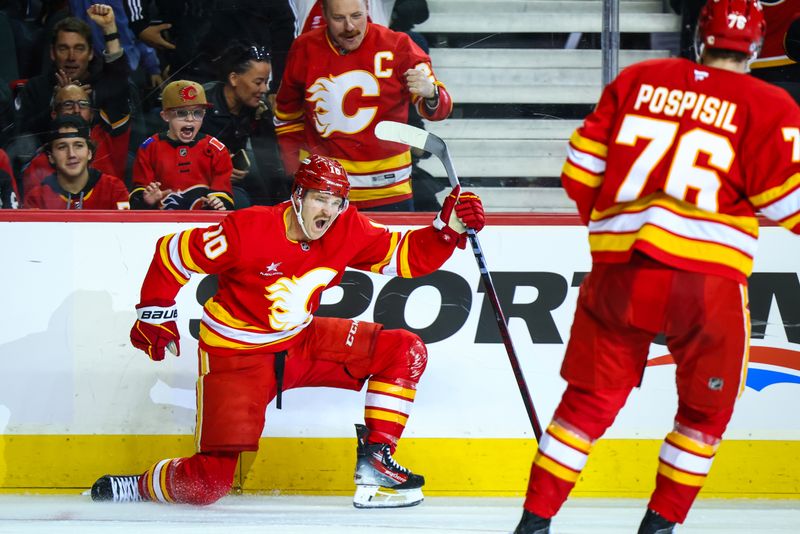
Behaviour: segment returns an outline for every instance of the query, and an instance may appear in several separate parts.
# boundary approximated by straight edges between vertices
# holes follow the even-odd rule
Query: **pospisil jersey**
[[[374,134],[375,125],[384,119],[407,123],[409,102],[415,103],[419,112],[429,120],[442,120],[450,114],[453,105],[443,85],[435,79],[429,57],[405,35],[369,22],[362,44],[357,50],[342,55],[329,39],[325,27],[313,30],[298,37],[292,45],[277,98],[275,123],[284,163],[290,170],[310,152],[335,158],[341,162],[348,174],[352,186],[351,199],[358,207],[368,207],[397,202],[411,197],[410,173],[411,157],[407,146],[379,141]],[[422,70],[439,86],[440,104],[434,112],[427,110],[422,98],[412,98],[407,88],[404,73],[413,68]]]
[[[605,90],[596,108],[570,139],[569,155],[562,172],[562,182],[589,227],[591,249],[594,262],[625,262],[636,249],[666,264],[686,270],[723,275],[741,282],[750,274],[758,236],[757,210],[794,232],[800,233],[800,109],[785,91],[750,76],[699,65],[683,59],[651,60],[625,69]]]
[[[288,240],[286,233],[289,217],[295,217],[289,201],[270,207],[254,207],[230,213],[219,225],[189,230],[161,238],[141,291],[141,303],[172,301],[180,288],[196,273],[219,274],[219,289],[215,296],[206,302],[200,328],[200,347],[217,353],[247,351],[274,352],[290,346],[293,338],[309,325],[319,305],[322,291],[338,284],[346,266],[393,276],[411,277],[428,274],[439,268],[454,250],[454,244],[443,243],[433,226],[402,232],[391,232],[385,227],[372,221],[351,207],[342,212],[322,238],[307,243]]]

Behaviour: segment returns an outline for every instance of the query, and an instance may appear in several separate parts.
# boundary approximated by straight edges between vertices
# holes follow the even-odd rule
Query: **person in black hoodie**
[[[288,193],[288,185],[278,153],[270,106],[266,98],[272,65],[270,55],[264,47],[251,45],[241,41],[236,41],[229,45],[215,61],[220,81],[211,82],[205,85],[208,100],[211,107],[200,130],[217,138],[228,148],[232,158],[233,168],[232,183],[234,187],[234,201],[237,208],[246,207],[251,204],[272,204],[286,197]]]

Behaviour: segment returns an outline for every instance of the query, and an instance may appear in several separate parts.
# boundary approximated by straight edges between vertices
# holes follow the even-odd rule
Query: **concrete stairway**
[[[559,175],[566,151],[567,140],[583,117],[529,119],[517,118],[512,110],[510,118],[497,118],[497,113],[486,112],[487,118],[460,118],[459,107],[469,106],[471,117],[481,117],[481,111],[502,104],[513,110],[515,106],[524,107],[535,116],[547,116],[548,112],[535,113],[539,106],[551,110],[555,106],[594,105],[601,93],[601,50],[588,48],[573,49],[536,47],[508,47],[509,42],[548,42],[547,34],[600,33],[602,21],[602,2],[598,0],[429,0],[430,19],[413,29],[426,35],[432,47],[430,53],[437,76],[446,84],[457,105],[454,117],[443,122],[426,124],[427,128],[447,141],[460,176],[483,196],[486,206],[493,211],[540,211],[572,209],[572,204],[559,187],[542,187],[535,185],[544,178],[553,183]],[[620,31],[624,33],[679,32],[678,15],[663,13],[661,0],[620,0]],[[619,58],[620,67],[651,58],[668,57],[669,51],[622,49]],[[435,176],[445,176],[442,165],[434,159],[427,159],[420,166]],[[500,39],[503,48],[486,47],[498,34],[509,34],[510,39]],[[470,44],[457,48],[447,48],[448,43],[457,41]]]

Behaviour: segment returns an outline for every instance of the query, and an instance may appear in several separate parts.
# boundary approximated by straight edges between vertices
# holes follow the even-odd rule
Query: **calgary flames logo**
[[[362,131],[371,123],[377,112],[377,106],[371,107],[361,107],[352,115],[347,115],[344,110],[344,102],[350,91],[356,88],[360,88],[362,97],[379,96],[380,92],[378,82],[370,72],[360,71],[350,71],[338,76],[319,77],[307,90],[310,95],[307,100],[316,104],[314,111],[316,129],[321,136],[326,138],[338,131],[347,134],[352,134]]]
[[[290,330],[309,321],[312,316],[308,307],[309,301],[316,290],[327,286],[337,273],[331,268],[319,268],[310,271],[300,277],[283,277],[266,288],[265,298],[271,301],[269,321],[272,328],[279,331]]]
[[[190,85],[183,88],[179,91],[179,95],[182,101],[186,102],[187,101],[191,101],[196,99],[198,94],[197,88],[192,85]]]

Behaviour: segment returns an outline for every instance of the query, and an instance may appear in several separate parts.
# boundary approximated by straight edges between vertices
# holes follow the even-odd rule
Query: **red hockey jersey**
[[[42,183],[25,195],[24,202],[24,208],[47,209],[98,209],[111,210],[128,208],[128,192],[122,181],[115,177],[100,172],[94,169],[89,169],[89,180],[83,189],[77,193],[69,193],[59,185],[55,173],[44,179]]]
[[[17,209],[19,206],[19,198],[16,184],[9,158],[5,150],[0,149],[0,209]]]
[[[130,129],[127,124],[129,116],[125,116],[123,124],[113,125],[105,123],[93,125],[90,136],[95,148],[90,166],[101,172],[124,180],[127,163],[128,148],[130,141]],[[23,195],[41,183],[46,177],[55,172],[55,168],[50,163],[44,148],[40,148],[32,159],[22,170],[22,181]],[[105,116],[101,111],[101,118]]]
[[[209,194],[219,197],[228,209],[233,209],[231,178],[233,166],[230,155],[224,144],[214,137],[199,133],[192,143],[186,144],[170,139],[165,132],[152,136],[143,142],[137,152],[134,166],[133,179],[134,188],[131,193],[131,207],[136,208],[147,208],[140,196],[146,186],[155,181],[161,182],[161,190],[171,189],[176,194],[183,193],[196,186],[203,186],[211,190]]]
[[[800,109],[785,91],[750,76],[704,66],[682,59],[644,61],[626,69],[605,89],[596,108],[570,139],[568,157],[562,172],[562,182],[589,228],[590,246],[594,262],[626,262],[636,249],[670,266],[691,271],[718,274],[742,281],[751,273],[758,235],[757,210],[794,232],[800,234]]]
[[[378,140],[374,134],[375,125],[384,119],[407,123],[409,102],[413,101],[422,117],[432,120],[442,120],[451,113],[452,101],[444,86],[435,78],[429,57],[406,35],[369,22],[362,43],[353,53],[341,54],[329,39],[325,27],[313,30],[298,37],[290,49],[281,85],[277,94],[275,125],[284,165],[288,173],[293,173],[299,162],[310,152],[335,158],[341,162],[348,174],[352,188],[350,198],[358,207],[370,207],[393,203],[411,198],[411,155],[407,146]],[[422,98],[412,98],[407,88],[404,73],[413,67],[429,74],[438,87],[440,103],[433,113],[427,109]]]
[[[411,277],[428,274],[439,268],[452,254],[455,245],[443,242],[432,226],[405,232],[390,232],[386,227],[372,221],[352,207],[343,211],[321,239],[309,242],[294,242],[285,237],[288,221],[295,214],[288,201],[274,206],[258,206],[232,212],[219,224],[208,228],[197,228],[166,236],[158,241],[154,257],[142,286],[141,299],[142,304],[172,302],[179,289],[196,273],[219,274],[218,293],[206,302],[200,328],[200,346],[218,352],[247,350],[274,352],[290,346],[291,340],[311,322],[319,305],[322,290],[338,284],[346,267],[396,276]]]
[[[777,67],[796,63],[786,55],[784,42],[788,28],[792,22],[800,17],[800,0],[761,0],[763,9],[767,32],[758,58],[751,63],[751,69]]]

